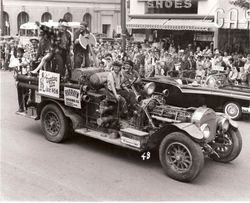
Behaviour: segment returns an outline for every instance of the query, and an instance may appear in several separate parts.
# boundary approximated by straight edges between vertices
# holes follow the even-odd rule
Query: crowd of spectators
[[[142,78],[146,77],[163,76],[179,77],[181,76],[199,80],[205,78],[215,70],[225,73],[229,82],[236,84],[241,84],[243,85],[250,84],[250,54],[243,54],[235,52],[233,53],[228,53],[224,51],[207,46],[203,50],[200,46],[194,47],[193,43],[185,47],[178,46],[177,48],[170,43],[150,43],[146,41],[142,43],[130,41],[127,41],[126,52],[122,51],[121,41],[114,40],[103,42],[101,39],[94,48],[95,60],[90,55],[90,66],[98,66],[106,71],[110,71],[113,62],[118,61],[122,63],[130,59],[134,64],[133,68],[139,73]],[[1,61],[0,65],[2,70],[12,70],[13,66],[11,63],[13,57],[16,57],[16,51],[18,46],[18,40],[12,39],[5,41],[1,44]],[[34,42],[34,44],[24,47],[26,59],[32,61],[33,56],[32,55],[38,43],[38,41]],[[93,64],[96,60],[97,64]]]
[[[174,47],[171,43],[169,44],[150,43],[146,41],[142,43],[127,42],[126,53],[122,52],[121,42],[112,42],[100,43],[95,47],[95,51],[98,63],[99,66],[108,71],[110,68],[113,61],[118,61],[123,62],[129,59],[133,61],[135,70],[139,73],[141,77],[165,76],[178,77],[186,77],[199,80],[206,78],[209,75],[214,72],[225,73],[229,82],[243,85],[250,84],[250,54],[232,53],[223,52],[218,49],[212,49],[209,45],[202,49],[199,46],[195,47],[191,44],[186,47],[181,48],[180,46]]]

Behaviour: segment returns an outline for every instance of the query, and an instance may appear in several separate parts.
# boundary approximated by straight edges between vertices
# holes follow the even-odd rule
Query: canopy
[[[31,30],[38,29],[38,25],[37,27],[36,23],[32,22],[28,22],[23,24],[20,26],[20,29]],[[50,22],[43,22],[40,24],[50,27],[58,27],[58,22],[48,21]],[[79,28],[80,26],[80,22],[68,22],[69,27],[74,28]]]
[[[28,22],[23,24],[20,26],[20,30],[21,29],[31,30],[38,29],[38,25],[37,27],[36,23],[32,22]]]
[[[190,19],[131,19],[127,24],[127,28],[138,29],[153,29],[172,30],[182,30],[201,31],[208,31],[214,28],[215,28],[215,23],[210,20]]]

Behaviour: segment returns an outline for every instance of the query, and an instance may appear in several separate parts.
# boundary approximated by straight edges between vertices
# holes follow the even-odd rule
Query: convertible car
[[[232,119],[236,120],[240,119],[243,113],[250,114],[250,87],[246,85],[245,86],[241,85],[230,84],[225,78],[222,73],[208,76],[205,80],[198,83],[193,79],[187,78],[175,78],[168,76],[162,76],[151,78],[145,78],[144,81],[147,82],[155,82],[156,86],[156,92],[161,92],[166,89],[168,90],[169,94],[165,101],[170,105],[175,105],[181,107],[193,107],[206,106],[213,109],[217,111],[222,111]]]

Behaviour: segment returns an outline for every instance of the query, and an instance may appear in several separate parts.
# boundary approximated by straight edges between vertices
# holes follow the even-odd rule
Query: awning
[[[214,21],[213,23],[212,20],[189,19],[131,19],[127,24],[127,28],[138,29],[152,29],[171,30],[182,30],[201,31],[208,31],[215,27]]]

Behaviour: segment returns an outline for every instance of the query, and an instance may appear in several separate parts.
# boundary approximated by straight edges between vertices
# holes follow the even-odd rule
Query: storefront
[[[144,39],[151,41],[165,39],[170,39],[177,47],[178,45],[182,48],[185,48],[190,43],[198,45],[204,47],[214,41],[214,33],[216,29],[214,22],[214,15],[210,15],[204,8],[207,6],[210,10],[212,14],[213,7],[210,6],[212,1],[208,0],[164,0],[159,1],[155,0],[150,1],[142,0],[138,0],[136,1],[131,1],[131,12],[129,16],[130,18],[127,24],[127,28],[130,29],[136,41],[141,41]]]

